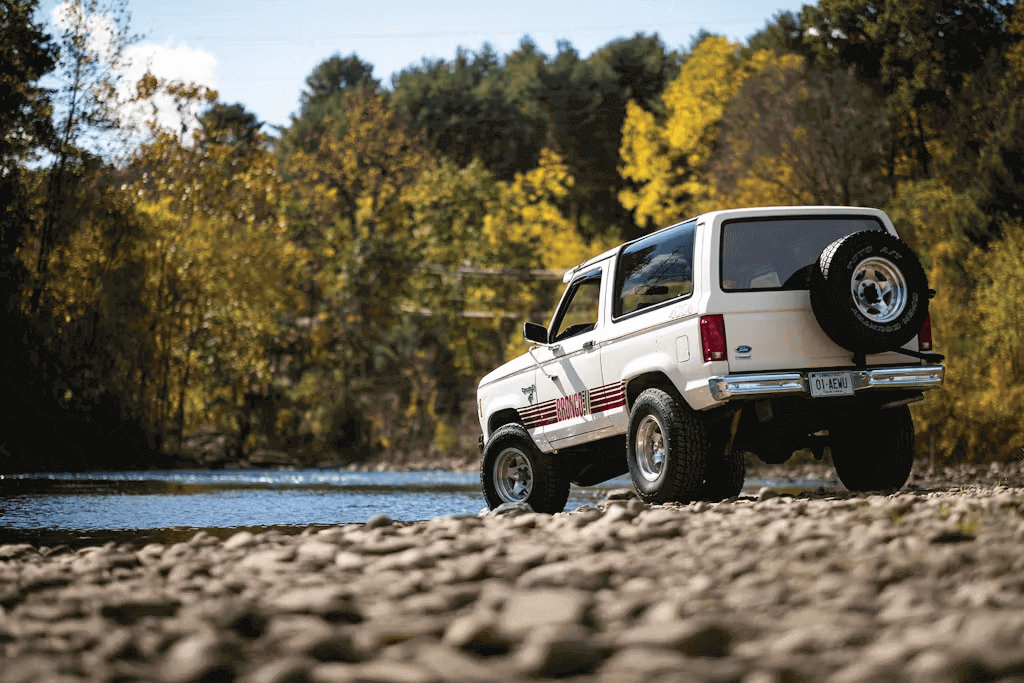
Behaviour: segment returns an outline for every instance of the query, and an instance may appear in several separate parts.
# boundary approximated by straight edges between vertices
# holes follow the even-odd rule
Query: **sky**
[[[375,67],[374,76],[389,87],[392,75],[427,58],[453,59],[459,46],[474,52],[488,42],[501,57],[512,51],[528,35],[543,53],[556,55],[558,41],[567,39],[583,58],[614,39],[657,33],[669,49],[684,49],[701,28],[743,42],[781,11],[800,11],[800,0],[504,0],[305,0],[128,0],[132,30],[142,38],[132,51],[159,76],[182,79],[215,88],[225,104],[239,102],[270,126],[285,126],[297,111],[305,80],[317,64],[335,54],[355,54]],[[46,0],[40,4],[43,17],[51,22],[59,2]]]

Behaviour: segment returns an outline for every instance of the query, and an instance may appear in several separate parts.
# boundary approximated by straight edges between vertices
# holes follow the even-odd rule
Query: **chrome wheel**
[[[635,450],[637,465],[643,478],[650,482],[656,481],[662,474],[665,466],[666,454],[664,431],[662,424],[654,415],[646,415],[642,420],[636,431]]]
[[[883,324],[895,320],[903,312],[908,299],[908,287],[900,269],[886,259],[878,257],[871,257],[860,262],[855,269],[851,281],[851,290],[854,302],[859,312],[874,323]]]
[[[521,502],[526,500],[532,492],[534,484],[534,475],[531,463],[525,454],[517,448],[509,447],[501,451],[497,457],[494,469],[494,483],[495,491],[502,500],[508,502]]]

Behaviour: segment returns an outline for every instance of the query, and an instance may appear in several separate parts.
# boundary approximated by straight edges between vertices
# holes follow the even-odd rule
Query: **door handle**
[[[591,351],[593,350],[595,346],[595,342],[593,341],[588,341],[584,343],[583,342],[582,349],[585,351]]]

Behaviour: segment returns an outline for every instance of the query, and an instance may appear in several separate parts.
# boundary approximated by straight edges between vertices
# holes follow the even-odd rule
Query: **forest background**
[[[75,0],[52,35],[37,19],[38,0],[2,0],[0,19],[0,284],[2,391],[8,398],[0,430],[0,472],[259,464],[335,465],[376,460],[398,465],[476,455],[475,382],[522,347],[522,321],[546,321],[565,269],[606,248],[706,210],[755,205],[845,204],[883,207],[924,262],[933,288],[932,323],[938,349],[947,356],[946,384],[914,407],[919,449],[941,462],[1006,460],[1024,453],[1024,6],[993,0],[822,0],[795,13],[781,13],[744,44],[701,33],[684,52],[668,50],[655,34],[614,40],[584,59],[565,41],[554,56],[541,53],[527,37],[507,56],[484,47],[406,68],[386,88],[357,55],[329,55],[308,77],[298,113],[285,128],[266,130],[253,114],[194,84],[122,77],[126,50],[132,43],[126,3],[116,0]],[[156,113],[171,103],[180,116],[169,128]]]

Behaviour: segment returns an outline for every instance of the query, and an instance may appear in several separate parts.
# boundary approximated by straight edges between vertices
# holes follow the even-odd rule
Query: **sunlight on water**
[[[323,470],[182,471],[68,473],[0,476],[0,528],[23,529],[124,530],[176,527],[209,528],[327,525],[364,522],[380,512],[406,522],[448,515],[478,514],[485,506],[477,473],[442,471],[414,472],[358,472]],[[573,490],[567,510],[602,499],[607,489],[632,487],[628,477],[619,477],[597,487]],[[832,482],[781,480],[777,482],[748,479],[746,490],[755,492],[762,485],[809,488],[828,487]]]

